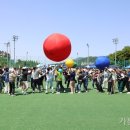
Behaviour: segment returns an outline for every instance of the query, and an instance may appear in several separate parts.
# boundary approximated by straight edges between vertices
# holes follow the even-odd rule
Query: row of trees
[[[11,58],[10,60],[10,55],[3,51],[0,51],[0,66],[5,67],[9,66],[12,67],[18,67],[16,68],[25,66],[29,67],[33,67],[39,64],[37,61],[29,60],[25,61],[27,60],[24,60],[18,59],[14,65],[14,62]]]
[[[9,61],[9,65],[8,66],[23,67],[23,66],[32,67],[37,66],[35,65],[40,64],[36,61],[29,60],[29,61],[18,59],[15,64],[14,64],[13,60],[10,60],[10,55],[7,56],[7,53],[2,51],[0,51],[0,66],[7,66],[7,61],[8,63]],[[126,66],[130,64],[130,46],[125,46],[123,49],[116,52],[116,57],[117,65],[122,66]],[[79,66],[86,65],[87,65],[87,58],[89,57],[85,57],[83,58],[79,58],[75,59],[75,60]],[[108,56],[110,59],[111,65],[114,65],[115,63],[115,53],[111,53],[113,54],[109,54]],[[97,57],[93,57],[91,55],[89,58],[89,64],[90,64],[94,63]],[[6,58],[8,57],[9,59]]]
[[[17,67],[24,67],[25,66],[30,67],[34,67],[39,64],[37,61],[28,60],[26,61],[27,60],[22,60],[18,59],[15,65]]]

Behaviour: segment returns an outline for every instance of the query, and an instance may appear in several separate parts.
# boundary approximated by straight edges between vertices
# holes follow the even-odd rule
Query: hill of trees
[[[116,52],[116,57],[117,65],[122,66],[126,66],[130,64],[130,46],[125,46],[123,49]],[[109,54],[109,59],[110,57],[111,64],[114,64],[115,58],[115,53],[111,53],[113,54]]]

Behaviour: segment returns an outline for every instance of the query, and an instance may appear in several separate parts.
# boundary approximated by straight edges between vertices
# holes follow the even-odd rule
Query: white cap
[[[111,68],[109,68],[108,71],[112,72],[114,70]]]
[[[25,67],[21,68],[23,69],[27,69],[26,65]]]
[[[14,70],[14,68],[9,68],[9,72],[13,72]]]

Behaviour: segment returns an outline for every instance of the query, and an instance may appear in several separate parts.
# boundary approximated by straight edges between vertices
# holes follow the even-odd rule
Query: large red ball
[[[70,55],[71,51],[71,43],[70,41],[65,35],[57,33],[55,33],[53,34],[48,36],[45,40],[43,44],[43,49],[46,56],[51,60],[57,62],[64,60]]]

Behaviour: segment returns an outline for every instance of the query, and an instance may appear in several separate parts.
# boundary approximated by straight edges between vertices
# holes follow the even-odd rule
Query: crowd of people
[[[0,91],[1,95],[3,93],[8,94],[14,96],[16,95],[16,90],[20,88],[19,94],[20,92],[24,95],[28,94],[28,93],[31,89],[31,93],[39,92],[40,93],[42,92],[47,94],[50,93],[54,93],[58,94],[63,93],[68,93],[72,94],[76,93],[89,92],[90,89],[96,89],[98,93],[99,92],[102,93],[107,92],[107,94],[111,95],[111,94],[127,92],[125,93],[130,94],[130,69],[126,70],[120,69],[116,69],[106,68],[103,70],[96,69],[80,68],[63,68],[62,66],[48,67],[44,67],[46,66],[38,68],[38,67],[29,68],[25,67],[19,68],[4,68],[0,67]]]

